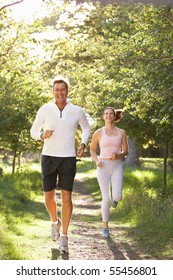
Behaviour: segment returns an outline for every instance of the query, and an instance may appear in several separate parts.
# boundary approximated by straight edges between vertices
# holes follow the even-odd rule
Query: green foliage
[[[173,41],[172,22],[172,10],[165,7],[138,4],[134,5],[118,5],[108,4],[103,6],[96,3],[91,5],[78,5],[74,8],[69,4],[64,7],[64,17],[59,16],[53,29],[63,32],[64,36],[60,36],[57,40],[50,44],[50,50],[53,46],[53,53],[51,61],[43,65],[50,76],[54,73],[49,70],[55,67],[55,72],[64,74],[69,77],[72,85],[71,96],[75,103],[82,105],[96,121],[96,125],[102,124],[102,113],[105,106],[111,105],[117,108],[123,108],[125,112],[121,126],[128,130],[128,135],[137,137],[138,141],[144,144],[150,141],[158,145],[171,141],[173,112],[172,107],[172,45]],[[63,13],[58,8],[57,13]]]
[[[40,146],[30,139],[30,129],[37,110],[45,102],[46,97],[43,93],[43,82],[38,71],[39,57],[34,54],[35,44],[33,38],[33,32],[41,31],[42,27],[41,24],[36,21],[32,26],[30,26],[23,22],[15,22],[7,13],[4,9],[0,21],[0,32],[2,39],[2,43],[0,49],[0,68],[1,72],[0,77],[0,96],[1,100],[0,117],[1,121],[0,128],[0,140],[1,144],[0,146],[1,150],[13,151],[14,157],[19,154],[27,150],[33,149]]]
[[[102,115],[104,107],[108,105],[118,108],[124,108],[124,117],[121,122],[121,127],[125,129],[130,137],[135,137],[141,148],[152,143],[156,147],[167,145],[172,145],[173,134],[172,123],[173,119],[172,90],[173,31],[172,27],[173,17],[173,9],[168,7],[139,4],[128,5],[120,4],[107,4],[103,6],[97,2],[76,5],[74,1],[64,1],[61,7],[58,2],[46,1],[47,9],[51,13],[40,21],[36,20],[32,25],[21,22],[14,22],[5,9],[1,10],[0,31],[2,39],[0,50],[0,91],[1,105],[0,116],[1,120],[0,131],[1,149],[13,150],[13,154],[19,154],[26,150],[40,149],[42,147],[31,139],[29,131],[38,108],[49,99],[50,82],[56,75],[63,75],[68,77],[70,81],[70,97],[74,103],[84,107],[94,121],[93,130],[103,124]],[[49,31],[54,31],[56,38],[51,40],[45,36]]]

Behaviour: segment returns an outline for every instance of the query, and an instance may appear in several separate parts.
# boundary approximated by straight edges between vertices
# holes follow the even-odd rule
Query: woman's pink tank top
[[[119,153],[121,152],[122,138],[122,134],[120,132],[119,128],[116,128],[117,132],[117,135],[113,136],[110,136],[106,135],[105,128],[104,126],[103,131],[101,138],[99,142],[100,150],[100,158],[111,158],[113,153]]]

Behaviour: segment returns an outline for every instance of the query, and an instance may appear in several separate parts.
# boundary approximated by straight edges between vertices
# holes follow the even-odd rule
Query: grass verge
[[[162,196],[163,181],[162,178],[162,160],[142,159],[140,168],[125,168],[124,177],[123,198],[116,209],[116,217],[115,210],[111,210],[110,217],[110,222],[114,222],[119,226],[128,225],[127,237],[131,240],[136,251],[149,255],[154,259],[173,259],[173,193],[172,189],[173,183],[173,174],[168,172],[168,177],[167,196]],[[49,239],[49,217],[45,208],[43,198],[41,186],[41,180],[39,164],[29,164],[24,167],[13,175],[6,173],[0,179],[0,217],[1,223],[0,232],[1,236],[0,243],[0,259],[7,260],[11,259],[15,260],[24,259],[49,259],[48,253]],[[91,160],[86,158],[78,163],[77,171],[84,181],[83,187],[92,195],[95,201],[101,202],[101,196],[99,187],[97,182],[95,165]],[[40,240],[46,246],[42,246],[42,250],[37,250]],[[99,213],[94,219],[98,222],[101,217]],[[87,219],[93,219],[92,215],[86,217],[86,222],[90,221]],[[85,223],[85,215],[81,218]]]

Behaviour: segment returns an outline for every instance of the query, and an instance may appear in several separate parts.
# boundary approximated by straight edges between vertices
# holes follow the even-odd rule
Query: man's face
[[[53,91],[54,97],[57,103],[62,104],[66,103],[67,95],[68,95],[68,91],[65,84],[63,83],[56,83],[53,88]]]

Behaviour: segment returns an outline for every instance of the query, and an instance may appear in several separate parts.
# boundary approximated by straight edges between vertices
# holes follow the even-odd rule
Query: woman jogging
[[[123,172],[122,160],[128,153],[127,135],[125,131],[115,126],[114,122],[119,121],[122,117],[122,110],[115,110],[111,107],[106,107],[104,111],[103,117],[105,124],[105,126],[95,131],[93,135],[91,144],[90,148],[90,152],[92,157],[95,161],[97,166],[97,179],[101,190],[102,198],[101,210],[103,223],[103,237],[109,237],[109,228],[108,223],[109,219],[110,205],[115,208],[120,200],[122,199]],[[99,145],[100,151],[100,156],[97,155],[97,149]],[[112,184],[112,197],[111,194],[111,186]]]

